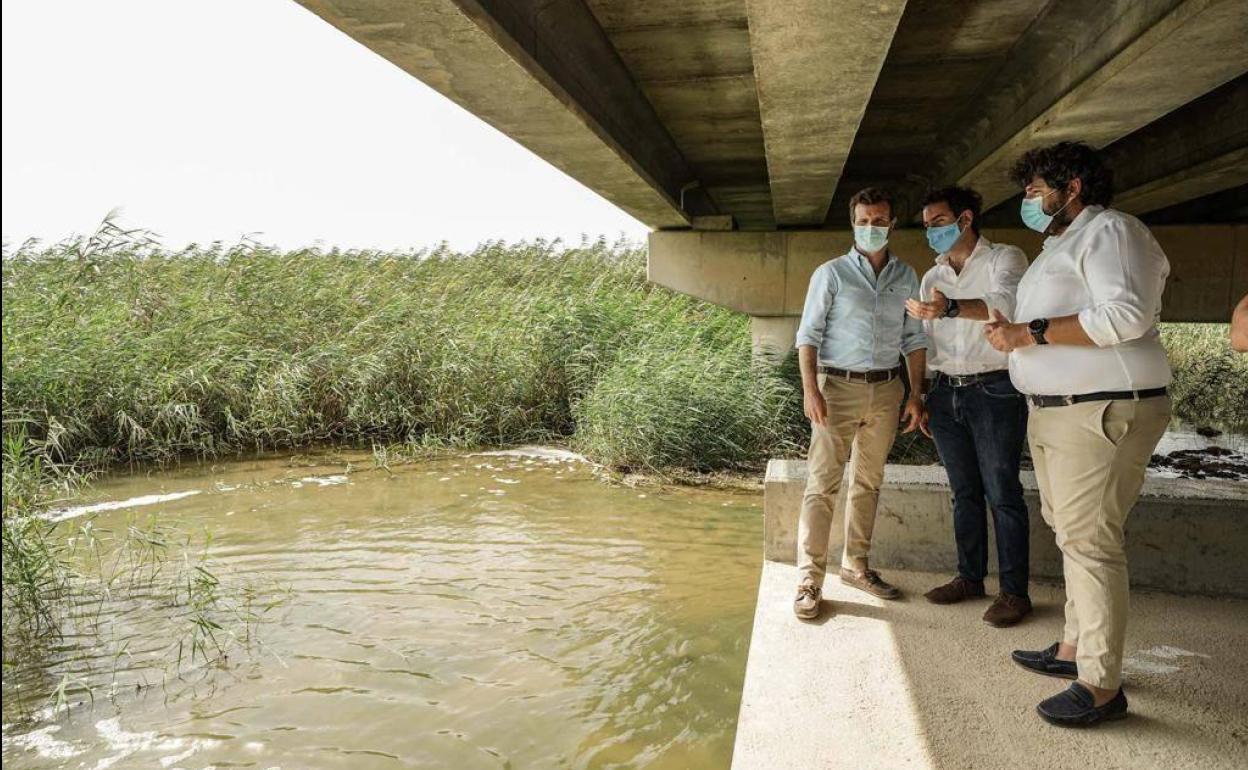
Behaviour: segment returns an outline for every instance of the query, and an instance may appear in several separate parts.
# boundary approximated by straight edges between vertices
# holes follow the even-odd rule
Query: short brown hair
[[[890,218],[894,217],[895,209],[893,198],[890,192],[882,188],[876,187],[867,187],[860,190],[851,197],[849,204],[849,214],[851,225],[853,222],[856,205],[871,205],[881,203],[888,203]]]

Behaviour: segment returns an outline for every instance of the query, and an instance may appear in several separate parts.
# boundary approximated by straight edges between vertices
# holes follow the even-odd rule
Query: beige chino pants
[[[851,486],[848,494],[844,527],[845,533],[842,567],[858,570],[866,569],[885,463],[897,432],[904,387],[900,377],[884,383],[870,384],[850,381],[819,373],[818,384],[827,406],[827,426],[813,425],[808,460],[808,476],[799,519],[799,568],[803,581],[822,587],[826,571],[827,556],[836,499],[839,494],[846,462],[850,461]]]
[[[1128,576],[1123,533],[1124,523],[1140,492],[1150,457],[1170,421],[1171,405],[1168,396],[1139,400],[1094,401],[1059,407],[1032,408],[1029,418],[1028,436],[1046,523],[1055,531],[1057,544],[1062,553],[1066,593],[1064,642],[1077,646],[1078,677],[1091,685],[1112,690],[1119,688],[1128,611]]]

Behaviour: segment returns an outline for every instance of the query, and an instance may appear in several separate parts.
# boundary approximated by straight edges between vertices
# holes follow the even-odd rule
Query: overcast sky
[[[153,229],[168,246],[252,237],[289,248],[320,243],[345,247],[410,248],[446,241],[466,249],[483,240],[595,236],[643,238],[646,227],[531,153],[289,0],[5,0],[3,7],[3,238],[10,246],[32,235],[48,241],[93,230],[110,209],[121,207],[123,224]]]

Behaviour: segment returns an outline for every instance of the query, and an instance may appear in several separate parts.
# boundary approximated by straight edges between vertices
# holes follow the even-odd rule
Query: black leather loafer
[[[1059,660],[1055,657],[1059,647],[1059,643],[1055,643],[1044,650],[1036,651],[1014,650],[1011,655],[1013,661],[1027,670],[1044,675],[1067,679],[1077,679],[1078,675],[1076,662]]]
[[[1066,691],[1043,701],[1036,706],[1037,713],[1049,723],[1060,726],[1079,727],[1091,726],[1100,722],[1124,718],[1127,714],[1128,702],[1121,688],[1110,701],[1099,707],[1095,706],[1093,694],[1084,686],[1076,682],[1071,684]]]

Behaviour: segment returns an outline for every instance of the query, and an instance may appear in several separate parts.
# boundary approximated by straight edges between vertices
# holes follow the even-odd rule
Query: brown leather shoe
[[[804,620],[811,620],[817,618],[820,612],[821,602],[821,589],[811,583],[804,582],[799,585],[797,595],[794,601],[794,612],[797,617]]]
[[[984,621],[995,627],[1007,627],[1015,625],[1032,612],[1032,605],[1028,597],[1004,593],[999,594],[983,616]]]
[[[840,572],[840,578],[843,584],[861,590],[879,598],[890,600],[900,598],[901,592],[898,588],[886,582],[876,571],[869,569],[858,571],[842,568]]]
[[[925,597],[929,602],[942,605],[956,603],[968,599],[986,597],[983,581],[974,581],[958,576],[947,583],[932,589],[925,593]]]

